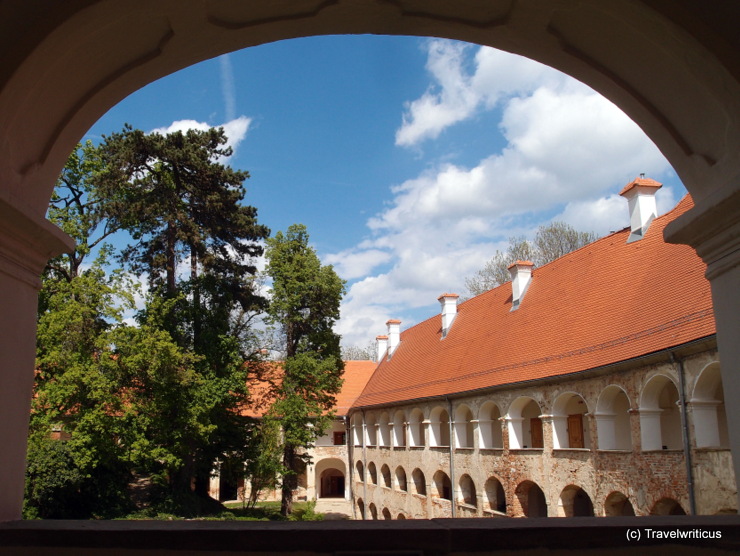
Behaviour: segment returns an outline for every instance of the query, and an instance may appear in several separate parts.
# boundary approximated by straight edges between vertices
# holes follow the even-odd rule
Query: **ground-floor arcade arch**
[[[316,484],[316,494],[317,498],[336,498],[349,499],[349,493],[346,478],[346,465],[340,458],[326,458],[316,462],[314,473]]]

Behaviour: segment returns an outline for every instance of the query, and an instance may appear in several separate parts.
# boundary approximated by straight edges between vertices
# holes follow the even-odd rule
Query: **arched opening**
[[[455,412],[455,434],[456,448],[474,448],[474,433],[473,414],[469,407],[465,405],[459,405]]]
[[[392,482],[390,469],[387,464],[383,464],[381,468],[381,474],[383,481],[381,485],[388,488],[392,488]]]
[[[365,427],[366,433],[366,446],[377,446],[377,428],[374,414],[366,414],[366,423]]]
[[[406,492],[408,489],[406,472],[402,466],[398,466],[395,471],[395,483],[398,490]]]
[[[406,518],[404,514],[403,513],[399,513],[396,519],[399,520],[405,520]]]
[[[319,498],[344,498],[345,494],[345,479],[344,475],[340,470],[333,468],[322,471],[320,478],[320,489]]]
[[[478,419],[479,423],[479,428],[480,448],[486,449],[499,448],[503,448],[503,437],[501,423],[501,412],[498,406],[493,402],[486,402],[481,408]]]
[[[654,504],[650,511],[650,515],[687,515],[681,504],[674,499],[666,497],[659,500]]]
[[[378,484],[378,479],[376,466],[374,462],[369,462],[367,468],[370,481],[371,484],[376,485]]]
[[[365,481],[364,470],[363,462],[358,460],[356,463],[356,481],[359,482],[363,482]]]
[[[592,502],[588,494],[580,487],[573,485],[568,485],[562,491],[560,496],[558,512],[561,517],[594,517],[594,511]]]
[[[384,508],[382,511],[382,515],[384,520],[392,520],[392,516],[390,512],[387,508]]]
[[[605,516],[634,516],[635,514],[633,506],[627,496],[620,492],[612,492],[607,496],[604,507]]]
[[[404,411],[399,410],[394,413],[394,419],[392,427],[393,433],[393,447],[405,447],[407,443],[406,438],[406,421]]]
[[[534,399],[527,397],[518,397],[510,406],[506,419],[508,424],[509,440],[510,449],[544,448],[542,421],[541,418],[541,409],[538,403]]]
[[[411,414],[409,419],[410,447],[424,447],[425,445],[424,433],[423,414],[420,409],[414,409]]]
[[[412,485],[414,494],[422,495],[426,496],[427,492],[425,478],[424,474],[419,468],[415,468],[412,473]]]
[[[343,498],[346,496],[345,463],[341,459],[335,458],[325,458],[315,463],[315,474],[317,489],[317,496],[320,498]]]
[[[729,444],[729,439],[724,399],[724,393],[719,363],[712,363],[702,370],[698,377],[689,403],[694,427],[695,442],[697,448],[712,447],[727,448]]]
[[[440,498],[452,501],[452,485],[449,477],[443,470],[438,470],[433,477],[432,488],[433,486],[432,496],[436,498]]]
[[[54,12],[55,24],[47,28],[64,32],[39,31],[31,36],[25,49],[10,60],[0,102],[1,123],[8,136],[22,138],[1,147],[3,199],[18,199],[37,216],[43,214],[50,185],[73,144],[103,111],[140,86],[187,65],[237,48],[305,34],[354,32],[432,34],[487,42],[526,53],[562,68],[597,88],[625,110],[656,140],[698,199],[712,199],[693,214],[704,214],[738,189],[727,176],[738,176],[737,147],[737,82],[723,60],[732,56],[731,47],[725,46],[720,3],[709,9],[713,18],[697,17],[697,27],[707,26],[715,32],[697,32],[690,3],[685,6],[688,16],[681,20],[670,16],[671,7],[636,2],[620,4],[616,10],[573,2],[547,13],[549,24],[543,26],[538,18],[508,17],[514,8],[502,3],[480,13],[462,4],[451,11],[430,5],[424,13],[397,11],[390,18],[385,5],[362,4],[342,11],[321,8],[301,13],[281,4],[260,8],[268,11],[256,13],[249,3],[236,4],[206,18],[189,4],[158,8],[143,6],[129,14],[113,2],[92,11],[64,7]],[[0,353],[13,353],[0,360],[0,367],[31,372],[32,322],[18,318],[23,325],[21,349],[0,349]],[[729,274],[723,285],[715,283],[716,299],[727,302],[718,319],[728,337],[734,337],[737,301],[733,299],[737,274]],[[7,21],[7,45],[16,44],[41,16],[18,8]],[[12,403],[13,398],[26,399],[28,393],[2,387],[6,393],[1,406],[14,417],[3,422],[20,422],[15,416],[27,414],[28,407]],[[7,470],[20,486],[23,473],[23,447],[11,451]],[[670,39],[675,48],[647,50],[636,46],[643,37]],[[31,314],[34,299],[17,300],[7,312],[9,321],[15,321],[14,314]],[[172,40],[175,30],[162,22],[171,20],[180,28],[196,30],[189,41]],[[18,518],[20,496],[16,490],[3,515]],[[5,446],[23,445],[21,426],[1,442]],[[736,367],[737,349],[728,345],[727,366]],[[504,33],[481,33],[482,25],[503,25]],[[45,75],[49,88],[31,86],[38,75]],[[8,300],[18,296],[19,288],[2,288]],[[93,33],[105,21],[107,33]],[[686,240],[700,241],[688,230]],[[71,40],[81,41],[76,48],[69,47]],[[695,118],[696,109],[702,109],[702,118]],[[584,38],[580,29],[593,30]],[[133,23],[140,32],[129,33]],[[713,230],[710,239],[721,234]]]
[[[477,498],[475,485],[473,480],[467,473],[461,476],[459,483],[459,490],[458,501],[468,505],[477,507]]]
[[[378,520],[378,513],[376,505],[374,503],[370,503],[368,507],[370,514],[370,518],[373,520]]]
[[[490,477],[485,484],[485,489],[488,508],[492,511],[506,514],[506,505],[505,492],[502,484],[496,477]]]
[[[430,417],[430,446],[435,447],[446,447],[450,446],[450,421],[449,414],[445,408],[437,407],[432,410]]]
[[[679,397],[677,388],[671,379],[663,375],[655,375],[644,385],[640,400],[640,420],[642,447],[642,451],[659,450],[663,449],[674,450],[681,449],[682,445],[680,410],[678,406]]]
[[[387,447],[391,445],[391,434],[389,414],[387,412],[383,412],[380,417],[378,430],[379,434],[378,443],[379,446]]]
[[[546,499],[543,491],[537,484],[531,481],[524,481],[516,487],[515,494],[522,513],[526,517],[547,517],[548,513]]]
[[[352,416],[352,421],[351,421],[353,444],[354,446],[358,447],[362,446],[363,436],[362,419],[362,415],[358,412]]]
[[[588,408],[582,396],[570,392],[559,395],[553,406],[553,448],[558,449],[590,449],[591,445],[586,416]]]
[[[614,385],[610,385],[604,389],[599,397],[595,416],[597,428],[599,450],[632,450],[632,445],[630,418],[629,412],[631,407],[627,394],[621,387]]]
[[[357,508],[359,517],[363,520],[366,519],[365,512],[365,507],[364,502],[362,498],[358,498],[357,501]]]

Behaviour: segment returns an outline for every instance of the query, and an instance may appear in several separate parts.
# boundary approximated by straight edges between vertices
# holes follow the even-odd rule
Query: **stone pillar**
[[[691,245],[707,265],[706,276],[711,285],[714,314],[717,330],[717,339],[721,362],[721,371],[725,400],[740,400],[740,317],[740,230],[740,175],[716,188],[713,194],[697,202],[694,208],[670,224],[664,231],[667,241]],[[730,443],[736,479],[740,475],[740,404],[730,403],[725,406],[729,428]]]
[[[38,293],[41,283],[39,277],[48,259],[74,247],[71,239],[50,223],[33,216],[0,198],[0,328],[0,424],[0,478],[0,521],[19,519],[21,515],[30,407],[34,375],[36,324]]]
[[[553,449],[560,449],[569,448],[567,426],[567,415],[553,415],[548,419],[552,421],[552,445]],[[542,415],[543,426],[547,421],[546,417]]]

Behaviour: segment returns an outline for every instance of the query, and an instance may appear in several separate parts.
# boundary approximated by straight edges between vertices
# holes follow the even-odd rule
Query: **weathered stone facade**
[[[638,515],[683,513],[714,514],[736,511],[736,488],[724,414],[718,355],[713,337],[683,347],[615,365],[563,377],[354,411],[350,413],[351,493],[358,515],[368,519],[509,516]],[[694,502],[689,484],[687,456],[691,462]],[[542,423],[541,448],[531,447],[537,444],[537,423]],[[684,448],[684,423],[690,449]]]

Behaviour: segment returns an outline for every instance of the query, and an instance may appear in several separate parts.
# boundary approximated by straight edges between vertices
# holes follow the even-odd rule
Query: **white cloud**
[[[246,137],[252,119],[242,115],[238,117],[217,126],[213,126],[207,123],[188,119],[175,121],[168,126],[154,129],[149,132],[154,133],[166,134],[179,131],[185,132],[191,129],[204,131],[212,127],[223,127],[227,140],[226,146],[231,147],[235,154],[239,145]]]
[[[333,265],[339,276],[346,280],[350,280],[366,276],[378,266],[390,261],[392,256],[389,252],[377,249],[357,250],[359,249],[351,249],[335,254],[327,255],[324,259],[323,263]]]
[[[427,171],[391,188],[392,199],[386,209],[367,220],[372,237],[354,248],[326,259],[338,262],[345,260],[347,275],[359,277],[385,263],[382,274],[368,275],[351,285],[342,307],[342,318],[338,328],[346,344],[366,345],[369,339],[383,332],[387,318],[401,318],[404,328],[436,313],[436,297],[447,290],[464,294],[464,279],[481,268],[497,249],[505,250],[508,237],[522,234],[532,237],[537,227],[552,220],[564,220],[577,229],[605,234],[628,225],[627,203],[617,195],[620,189],[641,172],[656,179],[671,172],[667,161],[637,125],[611,103],[587,87],[528,59],[481,47],[472,57],[471,47],[444,41],[430,41],[427,67],[434,81],[425,94],[405,107],[404,122],[396,134],[396,145],[409,146],[438,137],[445,128],[494,107],[502,111],[500,127],[508,145],[469,168],[448,163],[432,165]],[[663,188],[658,199],[659,211],[664,212],[675,204],[671,188]]]

